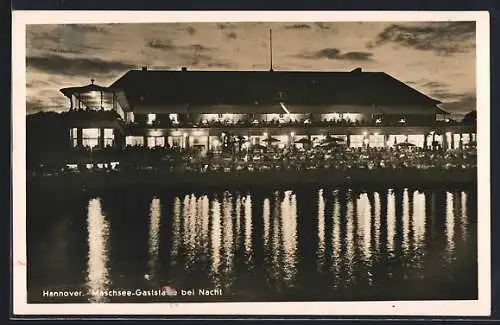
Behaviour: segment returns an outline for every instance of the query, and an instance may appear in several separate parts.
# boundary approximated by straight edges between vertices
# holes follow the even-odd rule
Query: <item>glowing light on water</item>
[[[264,226],[263,224],[264,230],[264,244],[266,248],[269,243],[270,229],[270,202],[268,198],[265,198],[263,204],[263,220]]]
[[[223,233],[222,238],[224,247],[225,267],[225,272],[229,274],[232,268],[233,256],[233,231],[232,208],[232,197],[228,191],[224,195],[222,208],[223,212]]]
[[[323,188],[318,191],[318,234],[319,238],[318,245],[318,255],[320,259],[320,264],[324,263],[323,262],[325,246],[325,202],[323,194]]]
[[[453,207],[453,194],[447,191],[446,196],[446,233],[447,245],[446,249],[448,262],[452,262],[451,261],[455,246],[454,239],[455,233],[454,229],[455,223],[455,217]]]
[[[201,235],[200,233],[201,240],[203,244],[204,250],[208,243],[209,227],[209,219],[210,203],[207,195],[204,195],[201,199],[200,197],[201,205],[201,220],[202,218],[201,225]]]
[[[97,292],[100,291],[107,290],[109,285],[108,254],[109,224],[101,209],[101,201],[97,197],[89,201],[88,205],[87,224],[88,238],[87,238],[89,249],[88,248],[87,279],[87,286],[91,295],[90,301],[99,303],[101,302],[105,302],[107,298]]]
[[[426,217],[426,203],[425,194],[415,191],[413,197],[414,211],[415,233],[414,231],[416,245],[420,247],[423,243],[425,237]]]
[[[402,246],[404,251],[409,249],[409,240],[410,222],[410,218],[412,218],[409,211],[409,197],[408,190],[404,188],[403,197],[403,215],[397,217],[402,217],[403,227],[403,241]]]
[[[155,276],[156,268],[158,262],[159,244],[160,223],[161,211],[161,207],[160,200],[154,197],[150,205],[149,234],[149,273],[153,276]]]
[[[285,280],[290,281],[294,280],[296,269],[295,260],[295,256],[297,244],[297,237],[296,233],[297,223],[297,216],[296,195],[290,191],[286,191],[281,206],[281,228],[283,233],[282,238],[282,242],[284,254],[284,258],[283,265]]]
[[[357,214],[356,218],[357,222],[358,237],[362,241],[357,245],[361,245],[361,248],[365,256],[365,261],[369,261],[371,254],[371,223],[370,204],[368,196],[366,193],[362,193],[356,201],[357,207]]]
[[[467,206],[467,201],[468,197],[466,192],[461,192],[460,194],[461,214],[460,219],[461,217],[461,223],[462,240],[465,241],[467,240],[468,225]]]
[[[374,218],[375,244],[377,252],[380,248],[380,237],[381,217],[381,211],[380,194],[376,191],[374,194],[374,211],[375,215]]]
[[[332,219],[332,228],[333,226],[332,235],[332,244],[333,252],[332,257],[334,265],[334,270],[337,274],[340,270],[340,260],[341,252],[340,219],[340,206],[337,195],[334,198],[334,205]]]
[[[221,214],[220,210],[221,206],[218,200],[214,199],[212,202],[212,219],[211,240],[211,244],[212,252],[211,250],[212,259],[212,263],[211,268],[212,274],[216,277],[218,274],[221,261],[220,251],[221,245]]]
[[[388,193],[387,204],[387,244],[389,252],[394,250],[395,230],[396,226],[395,205],[395,196],[393,191],[392,190]]]
[[[172,241],[171,260],[174,265],[176,261],[175,257],[177,256],[180,242],[181,220],[180,222],[181,216],[181,201],[179,197],[176,197],[174,201],[173,215],[172,228]]]
[[[347,276],[348,282],[351,282],[353,273],[353,268],[355,240],[354,239],[354,221],[357,216],[354,213],[354,206],[351,198],[347,204],[347,232],[346,236],[347,248],[346,256],[348,263],[348,271]]]
[[[244,198],[244,205],[245,227],[245,236],[244,234],[245,240],[245,251],[250,252],[252,248],[251,235],[252,237],[252,202],[251,197],[252,196],[248,195]]]

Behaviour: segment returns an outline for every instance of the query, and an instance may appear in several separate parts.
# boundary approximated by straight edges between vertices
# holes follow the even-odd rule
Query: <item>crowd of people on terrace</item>
[[[235,120],[219,120],[185,121],[172,122],[171,120],[167,119],[163,121],[156,120],[149,124],[145,122],[136,122],[129,124],[132,126],[147,127],[160,127],[164,128],[175,127],[181,128],[188,127],[197,127],[201,128],[206,127],[218,128],[231,127],[243,127],[247,128],[256,127],[295,127],[299,126],[338,127],[366,127],[389,126],[418,126],[422,125],[422,121],[403,118],[389,120],[381,118],[369,119],[317,119],[306,118],[301,120],[293,119],[282,119],[260,120],[255,119]],[[452,119],[427,121],[424,125],[457,125],[463,123]]]
[[[420,148],[408,143],[402,143],[393,147],[379,148],[366,146],[357,148],[349,147],[342,144],[338,144],[311,146],[291,146],[283,148],[257,145],[252,148],[243,150],[237,150],[233,147],[206,151],[197,147],[183,148],[166,146],[150,148],[141,146],[128,146],[124,149],[118,151],[111,147],[105,148],[90,154],[88,150],[82,149],[75,158],[75,162],[63,167],[63,172],[77,171],[116,172],[155,171],[182,173],[187,172],[204,174],[208,173],[227,172],[283,170],[295,171],[316,170],[390,169],[402,169],[406,168],[419,169],[468,169],[477,167],[476,147],[474,143],[468,144],[456,149],[445,150],[439,147]],[[76,162],[83,157],[80,163]],[[113,165],[108,162],[114,161]]]

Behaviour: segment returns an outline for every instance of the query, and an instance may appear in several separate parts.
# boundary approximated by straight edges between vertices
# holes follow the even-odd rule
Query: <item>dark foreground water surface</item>
[[[28,302],[108,302],[199,301],[301,301],[477,299],[477,194],[474,188],[449,188],[418,190],[411,188],[358,189],[332,188],[270,189],[259,188],[243,191],[206,190],[188,191],[126,189],[70,196],[65,193],[39,193],[28,196]],[[204,296],[198,289],[221,289]],[[120,290],[131,291],[130,297],[117,296]],[[49,297],[54,291],[67,297]],[[195,295],[185,295],[192,288]],[[69,296],[70,291],[80,297]]]

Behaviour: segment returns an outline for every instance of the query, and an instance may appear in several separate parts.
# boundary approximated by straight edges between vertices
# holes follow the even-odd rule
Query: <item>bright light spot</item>
[[[152,124],[153,124],[156,119],[156,114],[151,113],[147,115],[147,124],[151,125]]]
[[[172,136],[180,136],[181,134],[181,132],[179,131],[172,131]]]
[[[366,136],[367,134],[366,130],[365,132],[364,130],[363,135]]]
[[[264,137],[267,137],[268,135],[267,131],[266,133],[265,131],[263,134]]]
[[[379,118],[377,118],[376,121],[377,124],[381,123],[383,121]]]
[[[402,118],[398,121],[401,123],[405,123],[407,121],[403,118]]]
[[[183,133],[183,136],[186,137],[189,135],[187,133]]]
[[[290,134],[291,137],[294,137],[295,135],[294,131],[293,133],[292,131]]]
[[[375,132],[374,135],[377,136],[380,134],[377,132]]]
[[[290,114],[289,110],[288,110],[283,102],[280,102],[280,105],[282,109],[287,113],[285,114]]]

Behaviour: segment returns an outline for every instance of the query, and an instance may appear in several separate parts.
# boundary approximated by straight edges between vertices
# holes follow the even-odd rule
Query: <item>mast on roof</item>
[[[270,29],[269,32],[269,37],[270,43],[269,41],[270,51],[270,71],[273,71],[273,53],[272,36],[272,29]]]

